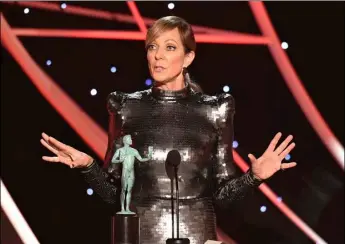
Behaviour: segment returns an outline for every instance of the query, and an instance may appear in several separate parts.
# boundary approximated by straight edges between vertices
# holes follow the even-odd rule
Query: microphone
[[[172,150],[170,151],[169,151],[165,162],[166,172],[171,181],[171,199],[172,211],[171,209],[172,217],[172,238],[170,238],[166,240],[166,244],[190,244],[190,240],[187,238],[179,238],[179,194],[178,181],[178,177],[177,173],[178,171],[178,167],[181,162],[181,157],[180,153],[176,150]],[[176,195],[177,207],[176,211],[177,227],[177,238],[174,238],[174,204],[173,197],[174,191],[173,180],[175,180],[176,186]]]
[[[178,150],[173,150],[169,151],[167,155],[166,162],[167,164],[174,167],[178,167],[181,161],[181,156]]]
[[[171,181],[172,180],[173,180],[175,176],[175,172],[174,171],[175,167],[178,167],[181,161],[181,157],[179,152],[176,150],[172,150],[168,152],[167,157],[165,162],[165,166],[166,172]]]

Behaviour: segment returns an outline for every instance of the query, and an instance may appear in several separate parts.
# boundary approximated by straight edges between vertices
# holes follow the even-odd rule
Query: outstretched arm
[[[282,161],[286,156],[295,147],[295,143],[291,143],[293,138],[290,134],[282,143],[278,145],[279,140],[283,134],[277,133],[262,156],[257,159],[251,154],[248,155],[251,162],[251,167],[246,173],[239,177],[235,177],[232,151],[233,133],[234,102],[233,98],[229,95],[221,97],[219,112],[222,111],[220,118],[224,123],[220,122],[220,127],[218,135],[218,161],[215,167],[215,175],[217,182],[217,189],[215,195],[216,200],[225,202],[240,198],[246,195],[248,191],[254,187],[258,186],[277,172],[277,171],[295,167],[297,162],[287,163],[282,163]]]
[[[109,175],[106,171],[110,164],[113,156],[116,149],[116,140],[120,138],[120,134],[122,123],[121,115],[120,117],[117,112],[121,109],[123,98],[123,93],[114,92],[108,95],[107,102],[107,107],[109,115],[108,140],[108,145],[103,167],[102,167],[95,163],[90,167],[82,171],[86,180],[98,195],[100,195],[103,200],[109,203],[116,203],[117,197],[117,193],[121,188],[120,184],[121,174],[121,168],[114,165],[115,166],[111,174],[115,179],[115,183],[108,183]]]
[[[116,197],[118,189],[120,189],[118,182],[116,182],[113,184],[108,181],[109,175],[107,172],[107,168],[109,165],[109,161],[111,161],[111,155],[114,151],[115,145],[114,141],[116,137],[115,118],[115,114],[111,113],[109,115],[108,145],[107,152],[106,154],[104,167],[102,168],[95,160],[91,166],[82,170],[82,173],[86,181],[95,192],[106,202],[112,204],[116,203]],[[119,169],[115,172],[111,173],[117,178],[116,176],[121,175],[117,172]]]
[[[72,168],[80,168],[86,180],[95,191],[102,197],[105,202],[111,203],[115,203],[115,197],[117,189],[116,187],[107,182],[107,175],[93,158],[86,154],[70,146],[63,143],[52,137],[51,137],[44,133],[42,133],[42,137],[41,142],[44,146],[56,155],[55,157],[50,157],[44,156],[43,159],[49,162],[60,162],[65,164]]]
[[[219,97],[218,112],[219,115],[218,120],[218,134],[217,157],[217,161],[214,166],[213,170],[213,174],[215,182],[215,190],[214,197],[217,203],[221,205],[225,205],[231,202],[242,198],[255,187],[260,185],[262,182],[255,178],[251,170],[251,169],[241,176],[237,175],[234,163],[232,150],[233,136],[233,123],[235,111],[235,106],[233,97],[227,93]]]
[[[146,162],[150,160],[151,160],[151,155],[148,155],[150,156],[146,158],[142,158],[137,150],[135,153],[135,157],[141,162]]]

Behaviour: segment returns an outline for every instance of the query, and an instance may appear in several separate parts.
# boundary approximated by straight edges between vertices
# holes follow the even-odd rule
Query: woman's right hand
[[[86,154],[77,150],[74,148],[65,144],[64,144],[56,139],[44,133],[42,133],[42,137],[40,141],[43,146],[44,146],[49,150],[57,156],[50,157],[48,156],[43,156],[42,159],[48,162],[59,162],[67,165],[71,168],[82,168],[87,167],[91,165],[93,161],[93,158]]]

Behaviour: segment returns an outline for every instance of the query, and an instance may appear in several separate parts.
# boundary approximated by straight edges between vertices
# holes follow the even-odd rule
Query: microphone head
[[[179,166],[179,165],[181,161],[181,157],[180,153],[176,150],[172,150],[167,154],[166,163],[169,165],[175,167]]]

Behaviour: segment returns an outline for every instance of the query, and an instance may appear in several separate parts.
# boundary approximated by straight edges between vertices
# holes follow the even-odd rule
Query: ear
[[[183,67],[186,67],[187,68],[193,61],[195,57],[195,53],[194,51],[190,51],[190,52],[186,54],[184,59],[184,63]]]

